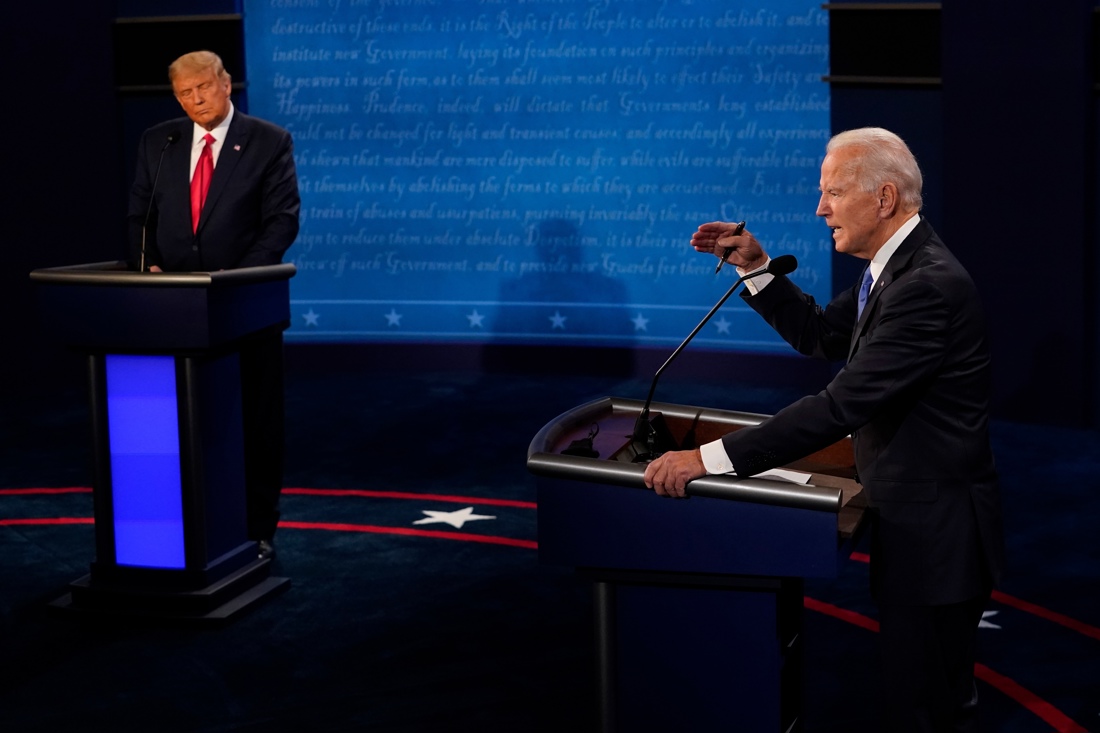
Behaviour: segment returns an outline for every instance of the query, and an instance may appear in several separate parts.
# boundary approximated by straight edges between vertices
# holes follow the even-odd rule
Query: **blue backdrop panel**
[[[794,278],[820,300],[829,297],[831,238],[815,216],[819,162],[828,136],[827,17],[820,4],[803,0],[672,0],[656,3],[621,0],[506,0],[457,3],[442,0],[245,0],[245,24],[250,110],[293,131],[303,202],[301,235],[287,256],[300,270],[292,285],[292,340],[453,341],[617,345],[678,343],[733,282],[733,267],[714,276],[715,259],[695,253],[688,244],[693,230],[704,221],[744,219],[773,255],[794,253],[801,264]],[[733,299],[695,340],[709,347],[786,351],[770,330]]]

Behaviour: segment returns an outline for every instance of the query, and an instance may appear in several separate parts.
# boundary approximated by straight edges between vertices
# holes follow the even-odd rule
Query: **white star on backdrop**
[[[720,334],[730,334],[730,328],[732,324],[723,316],[720,320],[715,323],[717,327]]]
[[[644,317],[640,312],[632,320],[634,324],[635,331],[646,331],[649,319]]]
[[[301,316],[305,319],[305,326],[317,326],[318,324],[319,314],[315,312],[311,307],[310,310]]]
[[[561,315],[557,310],[554,315],[549,317],[552,325],[552,329],[560,329],[564,330],[565,326],[566,317]]]
[[[423,513],[428,516],[412,523],[418,525],[437,523],[444,523],[460,530],[467,521],[495,519],[495,516],[473,514],[473,507],[467,507],[463,509],[449,512],[427,510],[423,510]]]
[[[387,322],[387,326],[399,326],[401,321],[402,315],[397,313],[392,307],[391,311],[385,315]]]
[[[468,318],[470,327],[482,328],[485,316],[481,314],[475,309],[472,313],[465,316]]]

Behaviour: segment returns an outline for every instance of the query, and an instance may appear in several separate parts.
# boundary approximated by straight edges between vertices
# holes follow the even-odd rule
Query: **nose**
[[[823,192],[820,197],[818,205],[815,214],[820,217],[825,217],[829,215],[830,211],[828,204],[826,193]]]

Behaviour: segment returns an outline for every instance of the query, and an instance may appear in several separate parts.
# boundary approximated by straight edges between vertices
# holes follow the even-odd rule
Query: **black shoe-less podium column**
[[[140,273],[127,271],[123,263],[95,264],[33,271],[42,326],[68,346],[88,355],[94,465],[95,558],[89,574],[73,582],[53,606],[78,611],[172,619],[224,620],[288,586],[290,580],[271,576],[269,559],[260,559],[257,544],[247,538],[239,349],[251,339],[279,336],[289,324],[289,279],[296,271],[290,264],[208,273]]]
[[[608,397],[576,408],[546,425],[531,441],[527,466],[537,477],[539,555],[542,562],[573,567],[593,582],[602,731],[720,730],[785,733],[801,730],[803,577],[834,577],[864,516],[850,443],[845,441],[787,467],[810,475],[809,484],[728,476],[708,476],[689,483],[687,500],[662,499],[643,485],[644,463],[633,462],[639,447],[630,439],[643,402]],[[667,404],[653,404],[653,416],[672,443],[658,449],[691,448],[762,420],[765,416]],[[572,447],[584,448],[597,427],[591,446],[598,458],[573,454]]]

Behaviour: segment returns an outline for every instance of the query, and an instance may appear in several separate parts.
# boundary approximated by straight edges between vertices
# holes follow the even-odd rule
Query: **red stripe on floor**
[[[427,494],[406,492],[357,490],[343,489],[284,488],[283,494],[326,496],[358,496],[372,498],[382,498],[416,500],[512,507],[528,509],[537,509],[537,504],[533,502],[482,497],[474,497],[438,494]]]
[[[995,590],[992,595],[992,600],[1058,624],[1094,639],[1100,640],[1100,628],[1095,627],[1059,613]]]
[[[537,549],[537,542],[496,536],[465,533],[392,527],[337,523],[320,523],[289,521],[281,521],[278,525],[282,528],[373,533],[434,538],[518,547],[528,549]]]
[[[94,524],[94,518],[77,518],[65,517],[63,518],[41,518],[19,519],[0,519],[0,526],[29,526],[52,525],[90,525]]]
[[[91,493],[93,489],[86,487],[67,487],[63,488],[36,488],[14,489],[0,489],[0,495],[44,495],[74,493]]]

